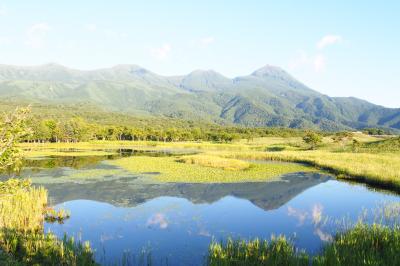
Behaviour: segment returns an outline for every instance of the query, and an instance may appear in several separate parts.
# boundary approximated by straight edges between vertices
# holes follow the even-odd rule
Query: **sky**
[[[136,64],[162,75],[182,75],[197,69],[212,69],[228,77],[247,75],[266,64],[279,66],[313,89],[330,96],[353,96],[388,107],[400,107],[400,1],[345,0],[325,1],[204,0],[192,1],[172,0],[122,1],[91,0],[79,1],[72,0],[44,1],[0,0],[0,64],[31,65],[54,63],[85,70],[108,67],[119,64]]]

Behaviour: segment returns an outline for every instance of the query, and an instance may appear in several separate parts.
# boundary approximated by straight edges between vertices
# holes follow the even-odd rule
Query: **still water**
[[[159,183],[143,180],[120,169],[114,169],[106,162],[114,157],[98,157],[76,158],[56,157],[27,162],[29,166],[25,173],[32,177],[34,182],[48,188],[51,203],[57,207],[71,211],[71,217],[62,224],[46,224],[46,229],[61,237],[66,233],[84,241],[88,240],[96,251],[96,258],[101,264],[119,263],[124,255],[138,263],[145,257],[150,257],[154,265],[203,265],[210,241],[223,241],[230,237],[247,239],[258,238],[269,238],[273,235],[287,235],[297,247],[312,253],[318,252],[323,244],[331,239],[335,232],[348,223],[356,221],[362,213],[370,213],[384,203],[400,201],[397,195],[371,189],[364,186],[337,181],[333,177],[323,173],[296,173],[283,176],[274,181],[262,183],[222,184],[183,184]],[[71,177],[85,173],[97,173],[102,177],[81,182]],[[168,156],[168,153],[158,155]]]

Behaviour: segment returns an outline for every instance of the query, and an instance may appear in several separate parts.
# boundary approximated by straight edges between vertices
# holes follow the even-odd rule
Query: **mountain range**
[[[26,67],[18,66],[0,65],[0,100],[20,101],[50,104],[62,104],[89,103],[100,107],[105,110],[129,114],[171,117],[190,120],[200,120],[222,124],[238,124],[246,126],[275,126],[297,128],[318,128],[324,130],[333,130],[356,129],[368,127],[377,127],[400,130],[400,109],[382,107],[354,97],[330,97],[309,88],[279,67],[267,65],[246,76],[228,78],[212,70],[196,70],[186,75],[178,76],[162,76],[136,65],[120,65],[110,68],[86,71],[72,69],[56,64]]]

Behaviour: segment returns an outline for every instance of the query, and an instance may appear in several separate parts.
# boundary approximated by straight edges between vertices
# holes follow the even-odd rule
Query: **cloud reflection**
[[[299,221],[299,225],[303,225],[308,215],[309,214],[305,211],[301,211],[303,210],[296,209],[290,206],[288,206],[288,216],[294,217]]]
[[[156,213],[147,220],[146,226],[149,227],[154,227],[152,226],[158,227],[161,229],[166,229],[168,226],[169,225],[165,215],[161,213]]]

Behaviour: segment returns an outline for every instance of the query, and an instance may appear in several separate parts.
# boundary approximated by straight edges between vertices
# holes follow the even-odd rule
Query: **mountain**
[[[48,64],[40,66],[30,67],[0,65],[0,100],[25,101],[50,104],[65,104],[88,103],[98,106],[108,111],[196,120],[196,119],[225,124],[238,124],[248,126],[277,126],[297,128],[319,128],[325,130],[340,130],[353,128],[376,127],[400,129],[400,109],[382,107],[356,98],[330,97],[313,90],[297,80],[281,68],[267,65],[246,76],[242,76],[230,79],[212,70],[197,70],[183,76],[162,76],[136,65],[120,65],[110,68],[87,71],[76,70],[55,64]]]

